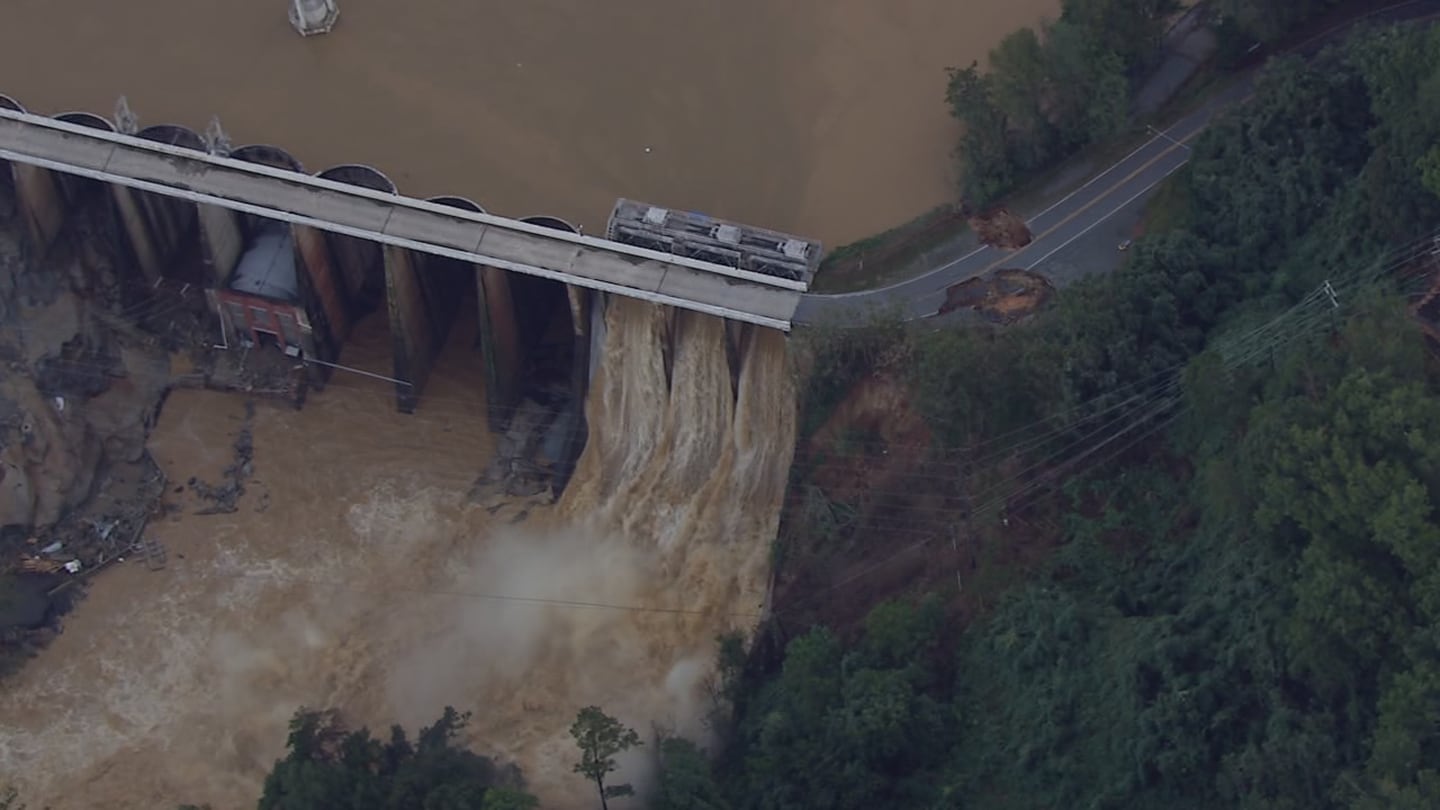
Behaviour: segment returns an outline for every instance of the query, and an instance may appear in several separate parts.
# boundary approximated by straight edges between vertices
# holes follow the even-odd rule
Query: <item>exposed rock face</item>
[[[145,434],[169,380],[169,356],[156,340],[129,326],[125,276],[117,265],[118,245],[105,230],[105,217],[83,213],[75,215],[53,247],[42,258],[23,246],[12,207],[0,205],[0,213],[13,212],[0,221],[0,404],[0,530],[28,532],[51,525],[90,496],[103,464],[137,462],[143,454]]]
[[[0,443],[6,445],[0,454],[6,473],[5,484],[9,497],[0,514],[0,525],[28,526],[53,524],[66,510],[81,503],[88,495],[101,454],[100,443],[86,422],[74,415],[68,416],[48,405],[27,378],[8,378],[0,389],[15,417],[0,436]]]

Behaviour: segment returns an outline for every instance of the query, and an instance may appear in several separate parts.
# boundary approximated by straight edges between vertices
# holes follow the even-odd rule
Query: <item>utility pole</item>
[[[958,481],[961,510],[959,524],[951,526],[951,537],[956,569],[957,595],[963,594],[963,582],[961,572],[960,556],[958,550],[958,536],[963,533],[969,544],[975,543],[971,522],[971,513],[973,506],[970,494],[970,470],[971,449],[967,446],[961,453]]]
[[[1330,300],[1332,307],[1331,312],[1332,330],[1332,334],[1338,331],[1338,306],[1339,308],[1338,296],[1328,279],[1324,283],[1323,290]]]

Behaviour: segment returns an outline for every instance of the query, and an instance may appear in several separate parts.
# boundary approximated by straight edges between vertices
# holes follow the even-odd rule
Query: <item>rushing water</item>
[[[699,735],[715,634],[752,626],[763,607],[768,564],[794,438],[793,388],[782,336],[752,329],[739,340],[734,377],[721,322],[619,299],[608,310],[605,343],[586,405],[591,437],[564,498],[518,525],[501,524],[466,495],[493,453],[472,326],[453,335],[414,416],[397,415],[390,386],[361,377],[339,377],[300,412],[261,403],[253,419],[256,475],[235,514],[200,516],[188,493],[169,496],[186,508],[152,525],[171,558],[161,573],[125,564],[101,576],[60,637],[0,693],[0,775],[19,784],[32,807],[139,809],[208,801],[218,809],[250,807],[298,705],[335,706],[372,727],[425,724],[447,703],[472,711],[476,745],[519,762],[551,807],[589,806],[588,787],[570,772],[569,722],[578,707],[595,702],[646,733],[656,723]],[[942,106],[944,66],[978,59],[1003,34],[1057,7],[1055,0],[740,0],[709,4],[635,0],[619,3],[341,0],[342,25],[328,36],[303,41],[286,27],[283,4],[223,0],[7,0],[0,35],[0,89],[40,112],[108,111],[123,92],[144,120],[202,127],[218,112],[236,143],[269,142],[293,151],[314,170],[343,161],[372,163],[412,195],[463,194],[505,214],[558,214],[596,229],[616,196],[630,196],[803,233],[835,244],[889,226],[951,196],[946,160],[955,134]],[[218,478],[245,412],[238,397],[182,390],[170,396],[150,447],[173,482]],[[385,372],[390,349],[384,320],[370,319],[345,348],[343,362]],[[627,762],[624,776],[644,783],[644,757]]]
[[[66,808],[154,808],[192,800],[226,808],[247,806],[281,747],[288,715],[301,704],[334,706],[373,726],[424,724],[446,704],[473,710],[475,744],[518,762],[551,807],[584,806],[590,786],[570,773],[569,723],[578,707],[595,702],[646,733],[656,724],[702,737],[715,635],[753,626],[763,608],[769,560],[794,439],[793,389],[783,335],[752,329],[740,341],[738,382],[732,382],[722,321],[619,298],[608,308],[606,344],[587,409],[593,437],[561,502],[518,525],[497,525],[466,493],[491,452],[471,333],[454,335],[417,415],[393,414],[388,387],[363,378],[342,377],[300,411],[260,404],[254,419],[255,477],[235,514],[204,516],[185,511],[154,525],[172,560],[162,572],[124,565],[100,578],[57,642],[21,673],[0,698],[0,771],[16,779],[32,804]],[[172,480],[217,477],[245,412],[237,397],[184,390],[171,395],[151,446]],[[384,322],[370,321],[347,348],[346,361],[383,369],[386,344]],[[647,762],[637,756],[624,775],[644,784]],[[674,345],[672,372],[666,375],[661,347]]]

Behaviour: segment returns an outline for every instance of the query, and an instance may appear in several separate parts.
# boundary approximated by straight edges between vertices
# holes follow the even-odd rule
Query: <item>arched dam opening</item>
[[[500,434],[495,461],[482,474],[478,486],[511,496],[563,491],[587,436],[583,406],[589,379],[589,291],[551,279],[506,272],[497,268],[481,268],[478,273],[481,323],[477,336],[488,369],[488,416],[492,429]],[[526,224],[577,234],[580,229],[557,217],[537,216],[521,219]]]
[[[202,284],[208,279],[201,242],[194,238],[197,232],[199,212],[195,204],[150,192],[135,191],[137,214],[146,222],[142,232],[149,236],[148,244],[139,247],[144,263],[155,276],[183,283]],[[162,124],[143,128],[137,133],[137,137],[166,145],[206,153],[205,143],[199,134],[183,126]],[[131,233],[140,234],[142,229],[133,229]]]
[[[351,323],[355,323],[379,310],[385,304],[386,282],[386,247],[377,243],[344,234],[325,231],[322,236],[340,280],[340,290]],[[367,166],[351,164],[333,167],[318,173],[317,177],[390,194],[396,193],[396,186],[382,172]]]

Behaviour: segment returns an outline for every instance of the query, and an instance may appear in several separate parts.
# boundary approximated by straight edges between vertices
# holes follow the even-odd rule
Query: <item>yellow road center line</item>
[[[1157,163],[1175,152],[1206,129],[1202,127],[1169,146],[1162,152],[1123,178],[1115,182],[1080,208],[1043,232],[1032,236],[1031,242],[1025,246],[1009,253],[1005,257],[992,263],[971,277],[984,275],[1008,265],[1046,237],[1054,233],[1102,201],[1108,198],[1128,182],[1151,168]]]

